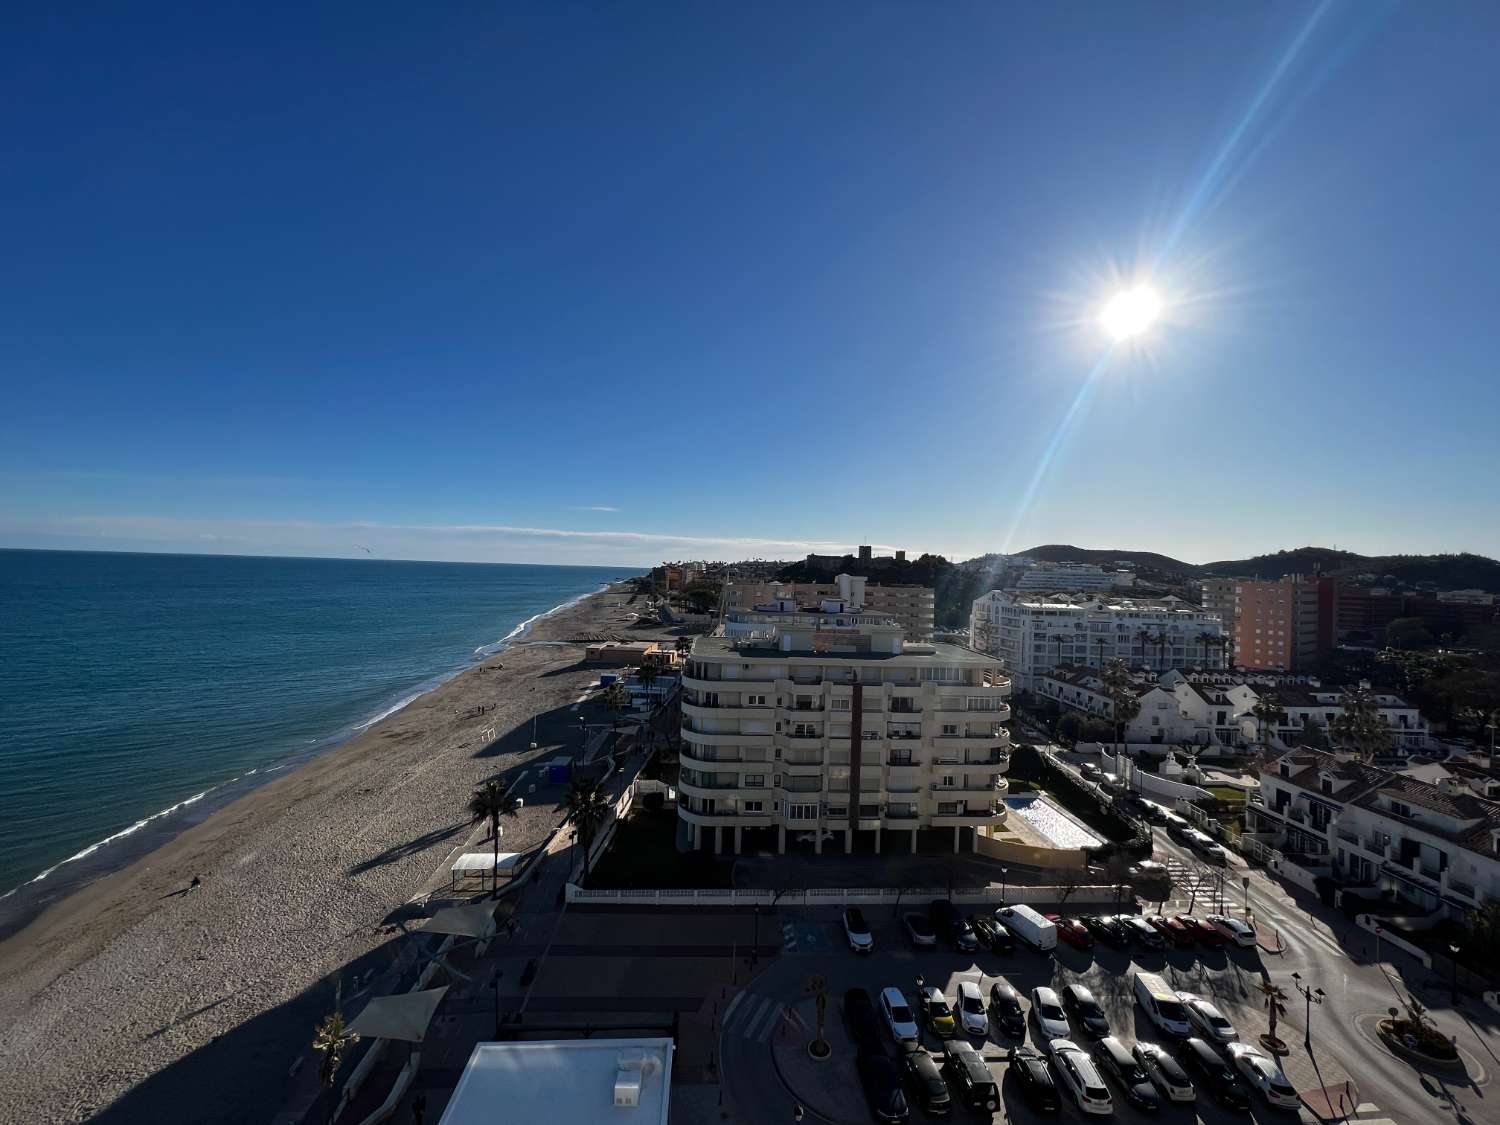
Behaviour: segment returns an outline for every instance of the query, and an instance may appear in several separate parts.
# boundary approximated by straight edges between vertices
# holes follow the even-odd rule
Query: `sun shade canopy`
[[[364,1038],[390,1039],[421,1042],[436,1009],[449,988],[444,986],[434,989],[372,999],[350,1025],[350,1031]]]

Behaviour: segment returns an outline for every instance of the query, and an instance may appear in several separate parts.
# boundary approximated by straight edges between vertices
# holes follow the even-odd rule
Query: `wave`
[[[423,689],[410,695],[367,720],[355,725],[352,729],[358,732],[363,732],[384,719],[398,712],[425,694],[428,689]]]
[[[598,589],[585,592],[544,612],[536,614],[516,626],[500,640],[479,647],[474,650],[474,659],[484,659],[502,652],[528,634],[538,621],[578,605],[586,599],[609,588],[610,583],[604,583]]]
[[[6,898],[23,888],[42,881],[67,864],[81,860],[95,853],[102,847],[134,834],[149,824],[195,803],[220,787],[214,786],[137,821],[128,827],[112,834],[47,868],[26,882],[0,895],[0,899]]]

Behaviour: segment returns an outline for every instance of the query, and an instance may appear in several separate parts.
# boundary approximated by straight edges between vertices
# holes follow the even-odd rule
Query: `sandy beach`
[[[142,859],[65,899],[0,945],[0,1005],[7,1027],[0,1051],[0,1122],[268,1120],[286,1084],[286,1069],[306,1044],[314,1022],[331,1007],[333,976],[391,942],[390,914],[413,896],[471,831],[464,806],[475,785],[578,744],[577,715],[569,710],[599,671],[582,665],[583,645],[563,642],[600,634],[652,637],[657,631],[633,629],[621,586],[539,620],[524,642],[467,670],[362,734],[231,804]],[[538,839],[559,820],[555,804],[531,804],[507,831],[507,841]],[[529,751],[533,715],[540,715],[538,751]]]

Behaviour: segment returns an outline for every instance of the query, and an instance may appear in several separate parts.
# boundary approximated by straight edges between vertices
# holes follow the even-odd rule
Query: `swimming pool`
[[[1097,847],[1105,842],[1044,798],[1039,796],[1018,796],[1006,798],[1005,803],[1012,813],[1024,819],[1032,829],[1048,841],[1051,846],[1062,849],[1071,849]]]

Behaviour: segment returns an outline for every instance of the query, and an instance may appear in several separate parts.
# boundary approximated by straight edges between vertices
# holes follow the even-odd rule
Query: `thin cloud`
[[[599,512],[608,513],[615,513],[621,511],[618,507],[603,505],[594,505],[590,506],[572,506],[567,510],[576,511]]]

